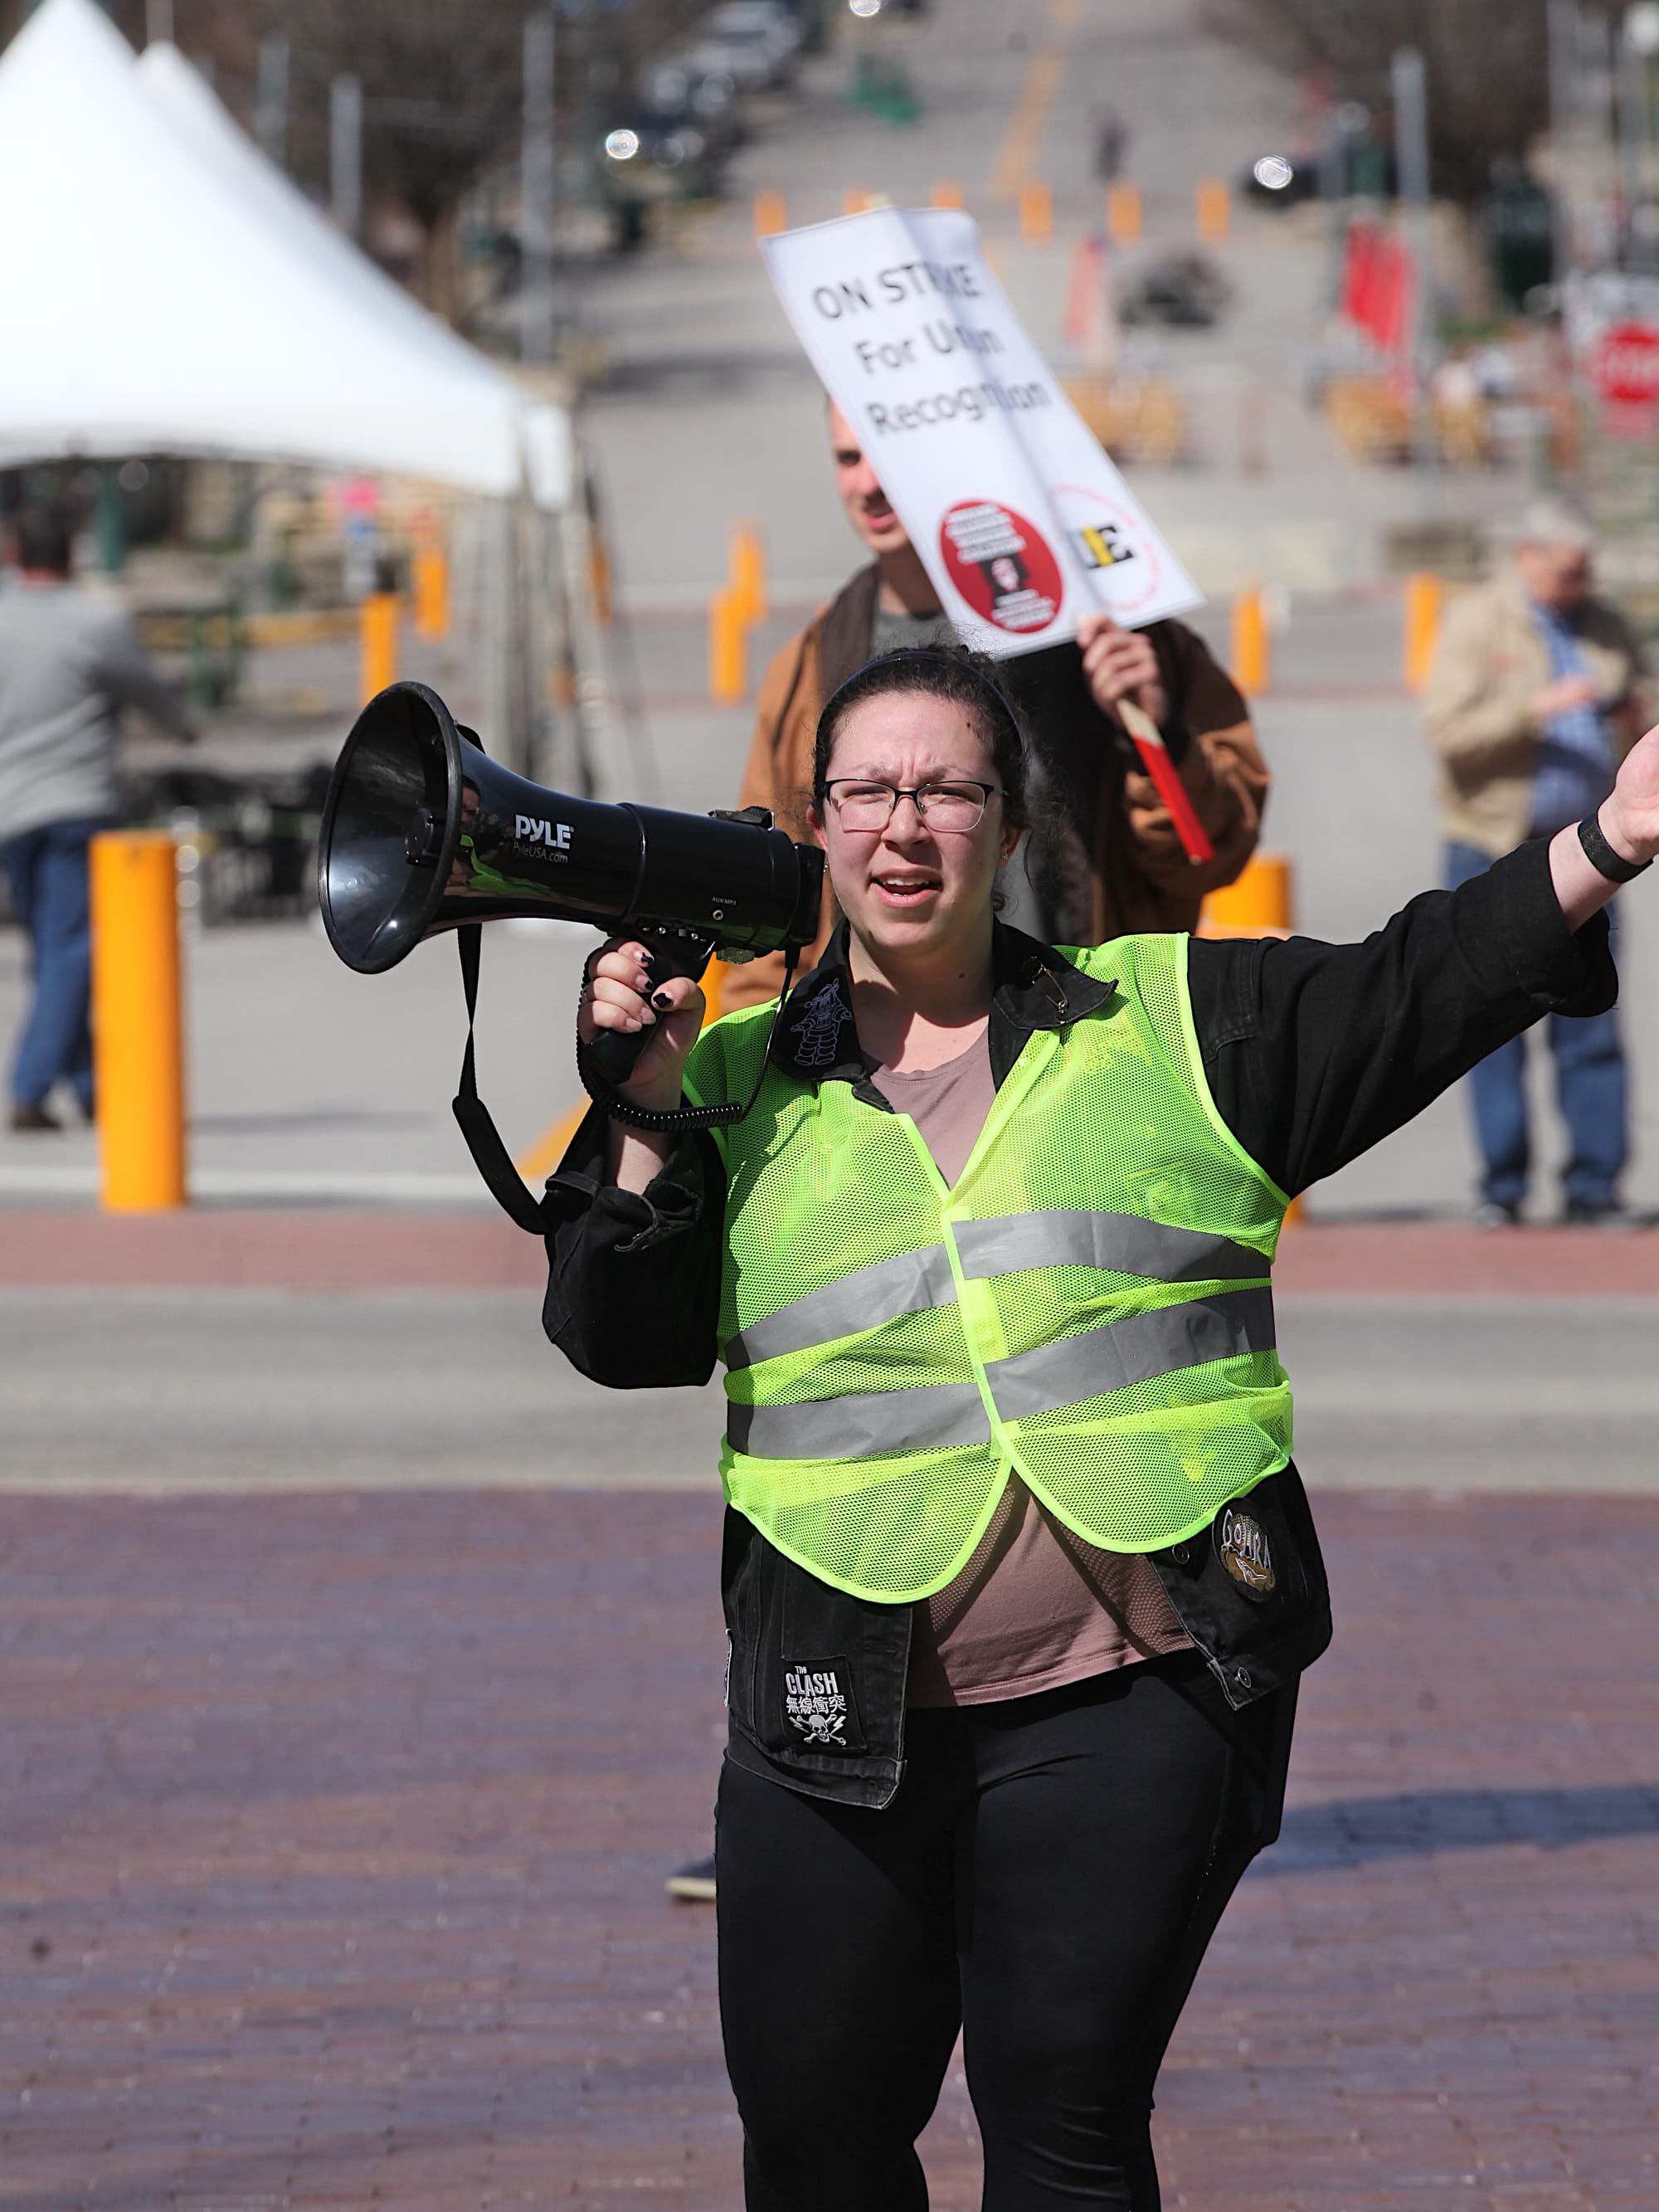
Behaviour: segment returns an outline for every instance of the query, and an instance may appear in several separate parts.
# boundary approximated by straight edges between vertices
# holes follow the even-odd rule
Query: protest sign
[[[959,635],[979,651],[1006,659],[1073,638],[1079,615],[1099,608],[1133,628],[1200,603],[1201,597],[1026,336],[982,253],[976,225],[959,210],[882,209],[763,240],[769,274],[816,371],[854,428]]]

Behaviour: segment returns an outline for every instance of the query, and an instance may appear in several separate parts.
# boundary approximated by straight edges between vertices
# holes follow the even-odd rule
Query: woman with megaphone
[[[729,1739],[716,1816],[721,2010],[751,2212],[907,2212],[927,2202],[915,2142],[933,2110],[959,2027],[984,2148],[987,2212],[1158,2204],[1148,2120],[1157,2070],[1211,1934],[1246,1864],[1277,1833],[1298,1676],[1329,1640],[1327,1583],[1291,1443],[1291,1396],[1273,1328],[1272,1259],[1290,1200],[1408,1120],[1495,1046],[1549,1012],[1596,1013],[1617,992],[1601,906],[1659,849],[1659,731],[1636,746],[1598,820],[1516,853],[1458,891],[1426,893],[1361,945],[1140,935],[1068,952],[1019,936],[996,919],[996,877],[1026,825],[1021,732],[989,669],[946,651],[880,659],[842,685],[817,725],[812,819],[844,921],[777,1025],[758,1007],[701,1030],[702,994],[684,975],[654,977],[641,940],[612,941],[591,965],[580,1034],[647,1040],[632,1072],[584,1125],[554,1182],[548,1332],[584,1373],[615,1387],[701,1382],[725,1364]],[[711,1131],[674,1125],[681,1104],[750,1097],[747,1117]]]

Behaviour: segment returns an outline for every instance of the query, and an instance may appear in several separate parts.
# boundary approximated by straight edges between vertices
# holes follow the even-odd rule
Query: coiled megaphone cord
[[[763,1083],[799,960],[800,947],[793,945],[787,951],[784,978],[757,1079],[746,1102],[726,1101],[711,1106],[686,1106],[665,1109],[641,1109],[625,1098],[594,1066],[590,1046],[579,1036],[576,1054],[578,1074],[588,1096],[611,1118],[647,1133],[694,1131],[729,1125],[743,1120],[754,1107]],[[586,966],[581,990],[585,998],[589,985]]]

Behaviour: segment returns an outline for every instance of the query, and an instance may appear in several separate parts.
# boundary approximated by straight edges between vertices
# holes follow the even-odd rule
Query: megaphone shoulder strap
[[[545,1198],[536,1196],[521,1177],[477,1088],[475,1028],[481,945],[481,924],[462,924],[456,932],[467,1018],[467,1034],[458,1091],[452,1103],[453,1114],[472,1159],[489,1192],[514,1224],[532,1235],[545,1236],[554,1224]],[[634,1108],[584,1063],[586,1056],[579,1043],[578,1066],[591,1097],[614,1117],[646,1128],[700,1129],[741,1119],[756,1104],[801,950],[798,944],[787,950],[784,983],[755,1084],[748,1101],[650,1114]]]
[[[471,1157],[491,1194],[513,1221],[526,1232],[543,1237],[551,1226],[544,1198],[537,1197],[520,1176],[477,1088],[474,1030],[479,970],[481,925],[469,922],[458,928],[457,939],[467,1016],[467,1035],[458,1092],[453,1102],[453,1111]]]

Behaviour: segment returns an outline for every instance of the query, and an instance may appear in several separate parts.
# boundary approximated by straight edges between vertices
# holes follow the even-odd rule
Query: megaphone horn
[[[362,710],[338,757],[325,805],[319,849],[319,896],[329,943],[345,964],[362,973],[380,973],[401,961],[425,937],[471,922],[534,915],[590,924],[603,933],[649,930],[693,939],[735,960],[810,944],[817,930],[823,856],[817,848],[796,844],[763,817],[702,816],[577,799],[532,783],[489,759],[472,732],[457,726],[441,698],[425,684],[403,680],[380,692]]]

